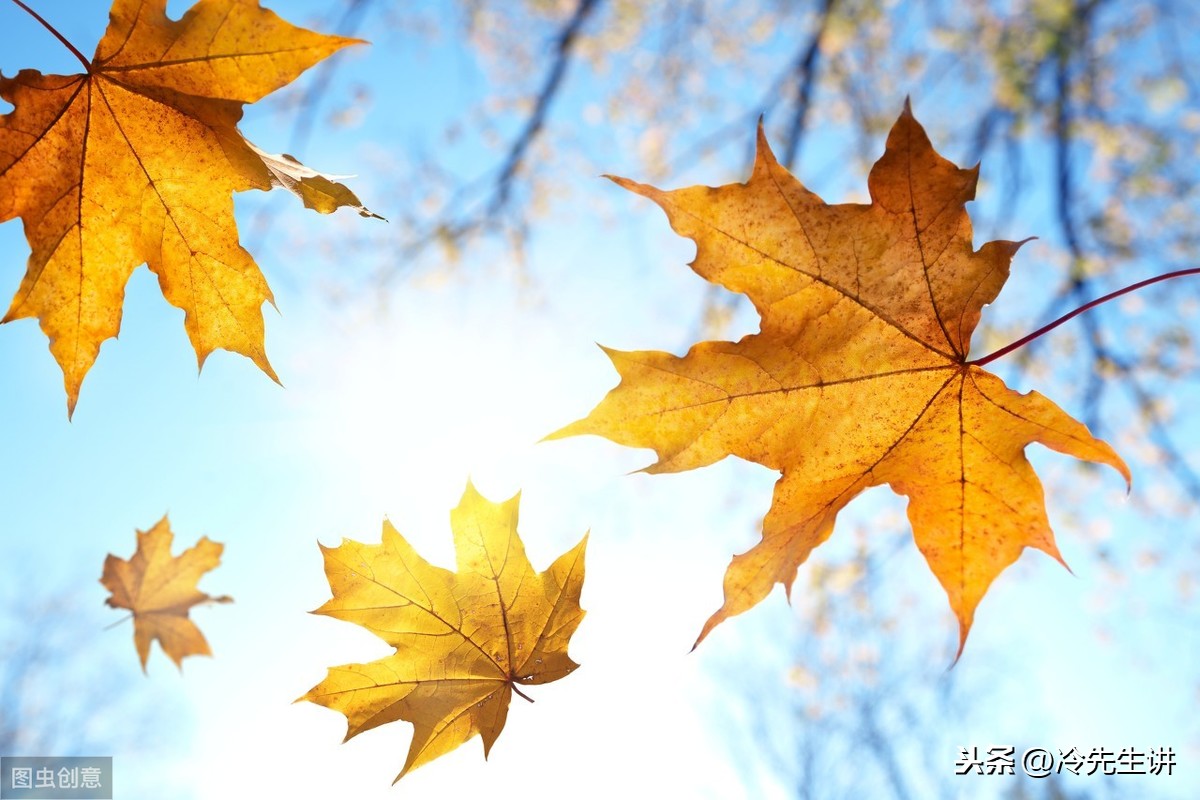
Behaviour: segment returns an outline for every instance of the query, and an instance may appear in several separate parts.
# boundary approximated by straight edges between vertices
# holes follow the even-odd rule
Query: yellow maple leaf
[[[246,141],[237,129],[243,107],[288,83],[306,69],[356,40],[323,35],[290,25],[252,0],[200,0],[177,22],[165,16],[166,0],[113,0],[109,26],[90,62],[63,39],[86,67],[85,75],[59,76],[24,69],[14,78],[0,76],[0,95],[15,107],[0,119],[0,223],[21,216],[31,251],[26,274],[3,321],[37,317],[63,373],[71,414],[83,380],[105,340],[118,335],[126,280],[144,262],[158,277],[165,299],[185,312],[185,326],[200,363],[217,347],[242,353],[277,381],[264,350],[263,303],[273,298],[263,274],[238,241],[231,192],[285,186],[300,196],[308,207],[327,213],[344,204],[373,217],[347,188],[285,156],[269,156]]]
[[[517,532],[519,494],[499,505],[486,500],[469,482],[459,505],[450,515],[457,556],[457,573],[434,566],[425,561],[386,520],[380,546],[345,540],[338,548],[322,548],[332,598],[314,612],[363,625],[396,649],[394,654],[372,662],[329,668],[327,677],[301,698],[343,713],[349,722],[345,740],[383,724],[403,719],[415,725],[407,760],[396,778],[448,752],[478,734],[482,736],[485,758],[502,730],[513,691],[529,700],[519,687],[547,683],[563,677],[579,667],[567,654],[569,640],[585,614],[578,605],[584,577],[584,555],[587,536],[543,572],[534,572]]]
[[[194,546],[175,558],[171,554],[173,536],[166,516],[148,531],[137,531],[138,546],[133,557],[127,560],[108,554],[100,581],[112,594],[105,602],[111,607],[129,609],[133,616],[135,644],[144,672],[151,643],[157,639],[163,650],[180,669],[183,657],[191,655],[212,655],[201,630],[189,619],[189,610],[199,603],[232,603],[230,596],[213,597],[198,590],[197,583],[202,576],[219,565],[223,546],[204,537]]]
[[[622,380],[588,416],[551,435],[599,434],[623,445],[654,448],[659,460],[647,472],[670,472],[702,467],[732,454],[782,472],[758,545],[734,558],[724,578],[724,605],[705,623],[697,643],[723,620],[752,608],[779,582],[790,591],[798,566],[832,533],[837,512],[866,488],[884,483],[909,498],[908,513],[917,545],[946,592],[960,627],[960,655],[978,604],[993,580],[1029,546],[1062,560],[1046,517],[1043,489],[1023,451],[1032,441],[1084,460],[1112,465],[1129,481],[1129,469],[1112,449],[1040,393],[1019,394],[968,359],[970,340],[984,305],[993,301],[1006,281],[1019,242],[993,241],[974,251],[966,202],[974,198],[978,169],[960,169],[937,154],[906,104],[868,178],[872,204],[827,205],[776,162],[760,127],[754,171],[746,184],[664,191],[617,177],[616,182],[662,206],[674,230],[698,245],[692,269],[707,280],[750,297],[761,317],[760,332],[732,342],[701,342],[681,358],[665,352],[608,352]]]

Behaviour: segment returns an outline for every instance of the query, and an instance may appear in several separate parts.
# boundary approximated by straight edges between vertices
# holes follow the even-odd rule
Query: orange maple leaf
[[[181,670],[182,658],[192,655],[212,655],[201,630],[188,617],[190,609],[199,603],[232,603],[230,596],[213,597],[198,590],[197,584],[202,575],[219,565],[223,546],[204,537],[194,546],[175,558],[171,554],[173,536],[166,516],[148,531],[137,531],[138,546],[133,557],[127,560],[108,554],[100,581],[112,594],[105,602],[109,607],[130,609],[133,616],[135,644],[144,673],[151,643],[157,639],[164,651]]]
[[[937,154],[906,104],[868,178],[872,204],[827,205],[776,162],[760,127],[754,173],[746,184],[664,191],[616,177],[615,182],[660,204],[676,232],[697,242],[697,256],[691,266],[701,277],[749,297],[762,318],[760,332],[732,342],[700,342],[682,358],[663,352],[607,352],[623,379],[588,416],[551,435],[599,434],[626,446],[654,448],[659,460],[647,472],[670,472],[702,467],[732,454],[782,472],[758,545],[734,558],[724,578],[724,604],[703,626],[697,645],[717,624],[758,604],[778,582],[790,590],[799,565],[831,535],[837,513],[865,488],[885,483],[909,499],[908,514],[917,544],[947,594],[960,625],[960,655],[978,604],[996,576],[1032,546],[1062,561],[1048,523],[1041,485],[1023,451],[1033,441],[1078,458],[1111,465],[1130,481],[1129,470],[1113,449],[1039,393],[1019,394],[968,359],[970,339],[985,305],[993,301],[1006,281],[1019,242],[993,241],[974,251],[966,202],[973,200],[979,168],[961,170]]]
[[[350,664],[329,669],[326,679],[300,698],[343,713],[349,722],[345,740],[390,721],[412,721],[414,732],[406,762],[396,779],[480,734],[486,757],[504,726],[513,691],[529,700],[519,687],[547,683],[566,676],[579,666],[567,655],[569,641],[584,615],[579,605],[587,536],[543,572],[534,572],[517,532],[519,494],[499,505],[486,500],[468,483],[460,504],[450,515],[457,555],[457,573],[427,563],[385,519],[380,546],[345,540],[338,548],[322,548],[332,598],[314,612],[360,624],[397,649],[393,655],[365,664]]]
[[[185,312],[185,326],[201,367],[212,350],[222,348],[246,355],[273,379],[278,380],[265,355],[262,303],[273,300],[267,282],[250,255],[238,243],[231,192],[282,185],[299,195],[307,206],[327,213],[345,204],[371,216],[349,189],[285,156],[269,156],[246,141],[237,129],[243,107],[288,83],[307,68],[357,40],[322,35],[290,25],[252,0],[201,0],[177,22],[165,16],[166,0],[114,0],[108,29],[90,62],[61,37],[86,67],[86,74],[59,77],[25,69],[13,78],[0,76],[0,95],[15,107],[0,119],[0,223],[21,216],[32,251],[25,276],[2,322],[36,316],[64,373],[69,413],[73,413],[82,381],[105,340],[118,335],[126,280],[144,262],[158,277],[165,299]]]

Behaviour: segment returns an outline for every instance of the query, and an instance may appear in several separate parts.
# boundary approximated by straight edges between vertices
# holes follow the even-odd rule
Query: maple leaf
[[[622,380],[585,419],[572,423],[548,438],[595,433],[624,445],[653,448],[659,458],[646,472],[671,472],[702,467],[732,454],[782,472],[757,546],[733,558],[724,578],[724,603],[702,628],[697,644],[719,623],[758,604],[778,582],[790,590],[800,564],[832,533],[837,513],[865,488],[886,483],[905,497],[916,543],[946,592],[959,624],[959,655],[988,585],[1029,546],[1062,560],[1046,517],[1043,489],[1023,451],[1033,441],[1080,459],[1111,465],[1130,481],[1129,470],[1112,448],[1038,392],[1020,394],[968,359],[970,340],[984,306],[996,299],[1021,242],[993,241],[974,251],[966,202],[974,198],[979,167],[962,170],[937,154],[906,104],[868,181],[872,204],[827,205],[776,162],[760,126],[752,177],[744,184],[665,191],[623,179],[615,182],[661,205],[675,231],[698,245],[692,268],[703,278],[751,298],[761,318],[760,332],[738,341],[698,343],[682,358],[663,352],[607,352]]]
[[[138,544],[134,556],[127,560],[108,554],[100,581],[112,594],[105,602],[109,607],[130,609],[133,617],[135,644],[144,673],[151,643],[157,639],[166,655],[181,669],[182,658],[192,655],[212,655],[201,630],[187,617],[191,608],[200,603],[230,603],[233,599],[228,596],[213,597],[198,590],[197,584],[202,575],[219,565],[223,546],[204,537],[194,546],[175,558],[171,554],[173,535],[165,516],[148,531],[137,531]]]
[[[245,140],[237,129],[244,103],[251,103],[295,79],[302,71],[357,40],[319,34],[292,26],[251,0],[200,0],[177,22],[165,16],[166,0],[114,0],[108,28],[90,62],[63,39],[88,69],[84,75],[58,76],[23,69],[15,78],[0,76],[0,95],[15,107],[0,119],[0,223],[21,216],[31,248],[27,271],[2,322],[36,316],[64,373],[69,413],[73,413],[80,387],[103,342],[119,332],[125,285],[134,268],[145,262],[157,276],[165,299],[185,312],[185,326],[201,367],[212,350],[222,348],[246,355],[274,380],[278,380],[265,355],[262,304],[273,299],[263,274],[238,241],[231,192],[282,185],[299,195],[307,206],[326,213],[345,205],[371,216],[349,189],[285,156],[268,156]]]
[[[360,624],[397,649],[393,655],[365,664],[350,664],[329,669],[327,677],[301,698],[343,713],[349,722],[345,739],[398,719],[413,722],[414,732],[406,762],[395,779],[481,734],[486,758],[503,727],[513,691],[528,699],[519,686],[547,683],[566,676],[579,666],[567,655],[568,642],[585,614],[579,606],[587,536],[540,574],[533,570],[516,529],[520,494],[501,504],[489,502],[469,482],[459,505],[450,513],[457,557],[457,573],[426,562],[385,519],[380,546],[347,541],[335,548],[321,547],[333,597],[314,612]]]

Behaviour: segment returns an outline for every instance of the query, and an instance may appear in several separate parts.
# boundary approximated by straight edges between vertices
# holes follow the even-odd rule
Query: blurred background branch
[[[402,279],[505,259],[522,265],[530,241],[570,226],[571,214],[633,213],[625,198],[574,178],[612,172],[665,186],[745,180],[753,156],[754,126],[761,119],[779,159],[828,201],[866,202],[865,177],[907,95],[939,151],[959,164],[982,163],[979,199],[971,208],[977,241],[1040,237],[1021,251],[999,308],[989,310],[975,340],[977,353],[990,352],[1093,298],[1149,276],[1200,264],[1200,6],[1186,0],[1119,2],[1100,0],[928,0],[918,3],[879,3],[872,0],[785,0],[749,4],[726,0],[527,0],[500,4],[469,0],[431,6],[376,0],[330,0],[330,16],[369,27],[376,48],[412,46],[411,31],[450,38],[463,49],[483,88],[393,162],[386,183],[401,188],[376,205],[398,221],[386,230],[354,228],[366,268],[355,272],[338,293],[371,294]],[[946,775],[945,755],[965,743],[942,741],[940,751],[906,752],[905,737],[935,743],[945,715],[971,705],[954,672],[944,676],[940,642],[897,645],[902,602],[880,568],[898,549],[913,547],[903,518],[876,525],[870,546],[804,567],[796,616],[802,642],[789,653],[789,675],[730,676],[748,740],[746,762],[758,761],[796,797],[954,797],[955,785],[917,773]],[[1200,502],[1200,460],[1180,409],[1195,401],[1200,362],[1196,348],[1200,281],[1182,280],[1103,306],[995,364],[1006,379],[1023,389],[1039,386],[1131,457],[1137,478],[1133,503],[1149,520],[1193,519]],[[696,339],[738,335],[758,323],[744,298],[708,285],[682,348]],[[1200,540],[1145,535],[1137,545],[1187,602],[1200,564]],[[1116,797],[1107,785],[1079,794],[1056,782],[1024,783],[1004,793],[1011,798]],[[1071,519],[1083,531],[1087,556],[1106,569],[1114,547],[1086,511]],[[1079,490],[1048,480],[1050,493],[1071,494],[1081,508],[1099,483],[1093,475]],[[316,108],[330,81],[311,83],[302,105]],[[831,776],[828,765],[854,757],[861,766]],[[312,121],[298,116],[293,141],[306,141]],[[488,159],[462,159],[482,148]],[[1080,465],[1072,482],[1092,474]]]
[[[604,204],[564,192],[564,173],[618,172],[671,185],[690,180],[741,180],[752,156],[753,124],[761,116],[781,160],[809,184],[862,198],[862,181],[904,96],[910,95],[940,150],[957,159],[983,160],[983,187],[973,215],[982,239],[1041,237],[1018,257],[1011,294],[1037,292],[989,318],[976,343],[1015,337],[1106,291],[1162,271],[1200,263],[1200,97],[1197,93],[1200,11],[1186,0],[1127,3],[1092,0],[952,1],[881,5],[867,0],[792,0],[748,6],[724,0],[670,0],[648,5],[621,0],[532,0],[494,5],[468,0],[430,6],[373,0],[331,0],[327,26],[345,36],[370,28],[377,48],[411,46],[411,34],[451,36],[464,43],[490,88],[422,146],[427,154],[399,164],[388,182],[404,189],[384,200],[399,221],[386,229],[357,227],[358,251],[376,264],[364,280],[358,272],[339,292],[372,291],[398,277],[468,262],[474,247],[500,245],[518,262],[555,203]],[[1011,373],[1023,381],[1034,365],[1070,363],[1085,420],[1102,436],[1117,433],[1112,414],[1127,403],[1146,427],[1159,464],[1187,503],[1200,501],[1196,459],[1175,439],[1161,381],[1196,383],[1195,332],[1185,324],[1200,299],[1200,283],[1184,281],[1115,308],[1103,308],[1009,358]],[[304,150],[340,62],[334,58],[298,91],[291,147]],[[696,313],[698,335],[716,336],[745,309],[744,299],[711,286]],[[494,152],[494,160],[466,178],[453,165],[466,141]],[[1033,230],[1012,228],[1017,211],[1048,223]],[[255,235],[269,232],[273,205],[256,217]],[[1152,306],[1134,321],[1135,339],[1121,320]],[[1119,384],[1125,400],[1110,398]]]

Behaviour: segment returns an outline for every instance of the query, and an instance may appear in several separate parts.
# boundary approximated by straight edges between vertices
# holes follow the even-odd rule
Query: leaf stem
[[[17,5],[33,17],[60,41],[84,66],[86,70],[90,73],[92,68],[90,61],[69,41],[45,19],[21,0],[11,0]]]
[[[535,702],[533,699],[521,691],[515,681],[510,681],[510,685],[515,693],[522,698],[531,703]]]
[[[132,613],[108,625],[102,629],[106,631],[112,629],[121,624],[133,618],[133,614]]]
[[[1029,343],[1077,316],[1108,301],[1150,285],[1172,279],[1190,275],[1200,275],[1200,268],[1192,268],[1162,274],[1130,285],[1095,299],[1065,314],[1025,336],[983,357],[966,362],[968,366],[983,366]]]

